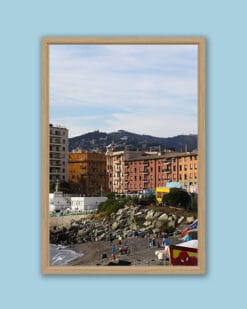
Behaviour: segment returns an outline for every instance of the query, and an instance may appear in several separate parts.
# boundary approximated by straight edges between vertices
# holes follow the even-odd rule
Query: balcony
[[[145,174],[149,174],[149,172],[146,168],[143,172]]]
[[[164,159],[162,162],[166,164],[171,164],[171,160]]]
[[[62,164],[60,163],[50,162],[50,167],[56,167],[54,168],[58,167],[62,167]]]

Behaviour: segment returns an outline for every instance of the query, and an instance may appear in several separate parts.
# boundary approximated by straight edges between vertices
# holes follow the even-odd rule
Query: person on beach
[[[110,233],[109,238],[111,245],[114,239],[113,235],[111,234],[113,233]]]
[[[169,239],[167,239],[164,237],[162,241],[164,249],[167,245],[168,247],[170,243]]]
[[[116,258],[116,254],[115,256],[116,249],[115,245],[112,245],[111,251],[112,253],[112,259],[115,260]]]
[[[164,262],[164,254],[165,256],[164,251],[160,250],[159,250],[155,252],[156,257],[157,256],[159,264],[162,265]]]
[[[156,240],[154,236],[152,239],[152,247],[155,247],[156,245]]]

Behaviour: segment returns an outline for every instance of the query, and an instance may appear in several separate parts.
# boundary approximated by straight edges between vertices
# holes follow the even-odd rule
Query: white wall
[[[62,192],[54,192],[56,193],[49,194],[49,210],[50,212],[55,211],[61,211],[71,207],[71,203],[70,198],[64,197]]]
[[[82,211],[93,210],[97,210],[100,203],[103,202],[107,200],[107,197],[71,197],[71,207],[72,211]]]

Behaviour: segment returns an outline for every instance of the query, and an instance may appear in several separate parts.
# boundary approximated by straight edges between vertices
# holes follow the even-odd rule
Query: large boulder
[[[187,217],[186,222],[188,224],[189,224],[193,223],[195,219],[194,218],[192,215],[191,217]]]
[[[169,221],[168,220],[168,215],[165,213],[161,215],[158,219],[158,221],[165,222]]]
[[[119,226],[119,222],[115,221],[116,222],[113,222],[112,226],[111,226],[113,230],[116,230]]]
[[[148,212],[145,218],[147,220],[152,220],[154,217],[154,212],[155,211],[152,210],[148,211]]]
[[[175,228],[175,221],[173,220],[171,220],[169,221],[167,226],[169,227],[167,228]]]
[[[148,226],[152,224],[152,223],[149,219],[147,222],[146,220],[143,224],[144,226]]]
[[[185,219],[183,215],[182,217],[179,218],[177,222],[179,226],[180,223],[181,224],[184,220]]]

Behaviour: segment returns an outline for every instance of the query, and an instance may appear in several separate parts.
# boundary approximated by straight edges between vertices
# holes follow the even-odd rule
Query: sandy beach
[[[77,266],[96,265],[103,266],[107,265],[111,261],[112,261],[111,257],[112,253],[111,250],[113,244],[116,248],[116,255],[115,253],[117,259],[130,262],[132,266],[138,266],[160,265],[160,263],[155,253],[158,250],[164,249],[157,246],[150,248],[149,245],[148,238],[134,237],[130,238],[123,239],[121,244],[116,240],[111,243],[110,241],[103,241],[91,242],[80,244],[71,245],[69,248],[79,253],[83,253],[83,255],[76,259],[70,262],[69,265],[73,266]],[[129,254],[121,254],[119,249],[127,246],[129,250]],[[175,238],[170,238],[171,243],[179,243],[180,241]],[[157,238],[156,241],[157,244],[161,244],[162,239]],[[168,261],[164,261],[164,264],[168,264]],[[105,258],[101,257],[105,254]]]

